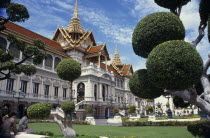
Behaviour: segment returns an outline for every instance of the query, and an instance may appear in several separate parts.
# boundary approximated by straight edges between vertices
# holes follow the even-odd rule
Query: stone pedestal
[[[155,121],[156,119],[156,117],[154,116],[149,116],[148,119],[148,121]]]
[[[78,109],[76,112],[76,118],[79,120],[85,120],[86,116],[86,110],[84,109]]]
[[[85,121],[89,122],[90,125],[95,125],[95,121],[94,117],[86,117]]]

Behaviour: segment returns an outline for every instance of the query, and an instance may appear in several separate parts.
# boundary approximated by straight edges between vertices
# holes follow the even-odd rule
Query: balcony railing
[[[0,97],[6,97],[10,98],[8,97],[14,98],[12,97],[16,98],[19,97],[24,97],[24,98],[25,99],[38,99],[52,101],[56,101],[60,102],[59,101],[67,100],[70,98],[64,97],[54,96],[48,95],[44,95],[32,93],[24,93],[24,96],[23,96],[23,92],[9,91],[4,90],[0,90]],[[23,99],[23,98],[20,98],[22,99]]]

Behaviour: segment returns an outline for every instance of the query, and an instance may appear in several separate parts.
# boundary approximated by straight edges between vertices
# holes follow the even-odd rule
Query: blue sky
[[[134,68],[134,70],[142,68],[145,68],[145,59],[139,57],[134,54],[131,43],[132,35],[133,30],[136,25],[142,18],[151,13],[163,11],[169,11],[154,4],[154,0],[79,0],[79,16],[84,29],[87,30],[92,30],[96,39],[97,44],[107,43],[108,50],[111,58],[113,58],[114,51],[117,44],[118,46],[119,52],[121,59],[123,63],[132,64]],[[30,19],[23,23],[18,24],[28,29],[38,33],[51,39],[58,25],[61,26],[67,27],[68,24],[73,14],[75,0],[14,0],[12,1],[24,4],[28,8],[30,15]],[[187,31],[185,40],[191,42],[195,40],[198,34],[198,28],[200,20],[198,9],[198,0],[192,0],[188,5],[183,7],[181,18]],[[208,57],[208,53],[210,50],[208,41],[206,35],[203,40],[198,46],[198,50],[204,61],[206,61]]]

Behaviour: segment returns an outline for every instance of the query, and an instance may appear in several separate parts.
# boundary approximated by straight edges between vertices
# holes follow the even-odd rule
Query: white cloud
[[[119,24],[113,24],[113,20],[106,16],[104,12],[104,11],[97,9],[92,9],[84,7],[82,7],[82,9],[80,12],[80,14],[82,18],[82,20],[100,29],[98,30],[100,31],[108,37],[106,38],[111,38],[112,41],[114,41],[114,43],[117,43],[125,45],[131,44],[131,40],[133,29],[132,27],[128,26],[122,26]]]

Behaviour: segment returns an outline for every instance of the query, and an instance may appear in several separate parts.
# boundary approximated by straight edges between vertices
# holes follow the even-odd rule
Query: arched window
[[[52,68],[53,58],[50,54],[48,54],[45,60],[45,67],[47,67]]]
[[[14,43],[11,43],[9,46],[9,53],[13,55],[15,59],[16,58],[19,58],[20,56],[20,52]]]
[[[106,86],[102,85],[102,93],[103,101],[105,101],[105,87]]]
[[[2,48],[5,53],[7,47],[7,43],[6,39],[5,39],[2,37],[0,37],[0,48]]]
[[[55,70],[57,66],[61,60],[59,57],[56,57],[54,63],[54,68]]]
[[[94,93],[95,101],[97,101],[97,85],[95,83],[94,88]]]

